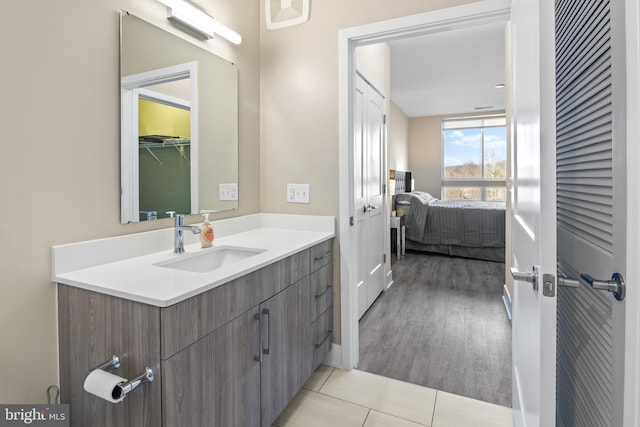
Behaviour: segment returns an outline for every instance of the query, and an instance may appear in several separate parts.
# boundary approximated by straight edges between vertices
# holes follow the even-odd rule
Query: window
[[[443,199],[494,200],[499,201],[506,201],[506,178],[507,174],[506,151],[506,119],[504,115],[495,116],[488,116],[448,119],[442,120],[443,162],[442,195]]]

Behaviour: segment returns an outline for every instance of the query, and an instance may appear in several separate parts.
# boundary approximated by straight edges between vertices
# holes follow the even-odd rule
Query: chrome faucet
[[[174,219],[175,226],[174,239],[174,253],[183,253],[185,252],[184,248],[183,233],[184,230],[188,230],[195,234],[199,234],[201,231],[199,227],[195,226],[183,225],[184,215],[182,214],[175,214]]]

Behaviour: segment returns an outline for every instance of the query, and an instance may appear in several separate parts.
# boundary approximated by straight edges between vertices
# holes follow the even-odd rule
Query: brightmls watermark
[[[4,405],[0,404],[0,427],[30,426],[43,427],[69,427],[69,404],[53,405]]]

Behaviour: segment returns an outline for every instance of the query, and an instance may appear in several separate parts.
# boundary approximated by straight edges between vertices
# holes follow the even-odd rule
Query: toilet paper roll
[[[113,403],[121,402],[124,398],[124,396],[117,399],[113,399],[113,392],[118,384],[127,382],[127,379],[123,378],[100,369],[96,369],[87,376],[84,383],[84,389],[88,392],[96,396]]]

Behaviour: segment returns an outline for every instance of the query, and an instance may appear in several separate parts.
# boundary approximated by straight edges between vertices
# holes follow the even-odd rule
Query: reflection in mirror
[[[238,115],[237,66],[131,15],[123,14],[121,18],[121,212],[121,222],[126,223],[167,217],[170,211],[193,214],[234,209],[238,208]]]
[[[191,118],[189,88],[189,78],[151,86],[142,91],[138,100],[139,176],[139,207],[133,211],[140,211],[140,221],[165,217],[168,211],[185,212],[192,212],[191,199],[191,185],[190,122]],[[173,170],[171,177],[164,172],[168,169]],[[171,92],[178,96],[170,96]]]

